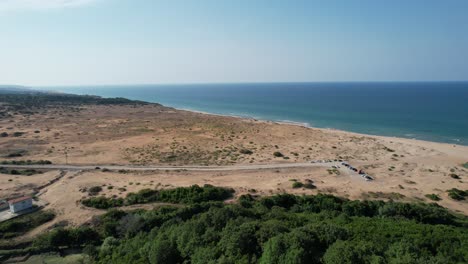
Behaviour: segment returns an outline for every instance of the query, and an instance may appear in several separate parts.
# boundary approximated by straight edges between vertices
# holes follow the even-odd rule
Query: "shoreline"
[[[374,138],[378,139],[398,141],[402,142],[407,141],[406,143],[410,143],[429,144],[436,144],[442,146],[454,148],[458,147],[461,148],[466,148],[468,157],[468,145],[465,145],[450,143],[409,138],[394,136],[388,136],[362,133],[344,130],[332,128],[323,128],[311,126],[309,123],[303,122],[298,122],[285,120],[281,121],[275,121],[266,119],[262,119],[251,117],[245,117],[236,115],[222,114],[211,113],[203,111],[196,110],[184,108],[178,108],[170,106],[163,105],[163,106],[172,108],[178,111],[183,111],[192,113],[205,115],[219,117],[225,117],[234,118],[246,121],[255,122],[261,122],[270,124],[287,125],[292,125],[314,130],[319,130],[325,132],[329,132],[338,133],[357,136]]]

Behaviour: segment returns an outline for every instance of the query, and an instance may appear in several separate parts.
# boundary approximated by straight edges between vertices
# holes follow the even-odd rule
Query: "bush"
[[[306,182],[303,187],[307,189],[316,189],[317,187],[311,182]]]
[[[21,170],[11,169],[12,170],[2,167],[0,167],[0,173],[4,174],[17,175],[22,175],[29,176],[37,174],[41,174],[44,172],[36,170],[32,169]]]
[[[177,203],[192,204],[213,201],[222,201],[231,197],[235,190],[225,188],[210,186],[212,185],[205,185],[202,187],[196,185],[189,187],[180,187],[173,189],[161,190],[143,189],[136,193],[129,193],[125,199],[120,198],[114,199],[116,198],[95,197],[83,200],[82,204],[86,206],[101,209],[106,209],[126,205],[141,204],[155,202],[162,202]]]
[[[30,160],[14,160],[12,161],[1,161],[0,164],[7,165],[47,165],[52,164],[52,162],[48,160],[34,160],[36,161]]]
[[[25,134],[24,132],[14,132],[13,135],[13,137],[19,137]]]
[[[436,194],[427,194],[424,196],[434,201],[438,201],[443,200]]]
[[[454,188],[453,189],[447,190],[449,197],[455,200],[456,200],[460,201],[465,199],[466,196],[468,196],[468,191],[458,190],[460,189]]]
[[[5,221],[0,224],[0,238],[4,239],[8,239],[19,236],[33,229],[34,228],[52,220],[55,216],[55,214],[49,211],[40,211],[25,215]]]
[[[34,239],[33,244],[34,247],[43,248],[55,248],[57,249],[63,247],[82,247],[88,245],[93,245],[99,243],[101,240],[99,234],[94,230],[88,227],[80,227],[76,228],[65,229],[61,228],[55,229],[47,233],[41,235]]]
[[[240,152],[242,154],[250,155],[253,154],[253,151],[246,149],[241,149]]]
[[[119,207],[124,205],[124,200],[121,198],[115,198],[117,199],[104,197],[100,196],[102,197],[94,197],[86,199],[82,201],[82,204],[88,207],[91,207],[99,209],[107,209],[115,207]]]
[[[460,179],[460,178],[457,174],[453,174],[453,173],[449,175],[451,178],[456,179]]]
[[[284,155],[280,152],[275,152],[272,154],[276,157],[284,157]]]
[[[301,188],[305,185],[303,183],[299,182],[295,181],[297,182],[293,182],[292,187],[292,188],[296,189],[297,188]]]
[[[90,188],[89,187],[89,191],[88,189],[90,195],[97,195],[98,193],[102,191],[102,187],[100,186],[94,186]]]

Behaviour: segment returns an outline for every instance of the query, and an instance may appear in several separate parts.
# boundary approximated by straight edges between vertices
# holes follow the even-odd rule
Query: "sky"
[[[468,80],[468,0],[361,0],[357,1],[339,0],[167,0],[0,0],[0,84],[11,84],[31,86],[188,83],[364,81],[452,81]]]

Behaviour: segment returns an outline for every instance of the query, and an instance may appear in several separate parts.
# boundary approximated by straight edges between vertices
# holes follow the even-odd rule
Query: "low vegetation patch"
[[[463,167],[467,169],[468,169],[468,162],[465,163],[461,165],[463,166]]]
[[[100,186],[92,186],[94,187],[90,187],[88,191],[89,195],[94,195],[92,196],[96,195],[102,191],[102,187]]]
[[[0,173],[4,174],[15,175],[20,175],[29,176],[37,174],[41,174],[44,172],[33,169],[20,170],[16,169],[10,169],[2,167],[0,167]]]
[[[0,223],[0,239],[10,239],[22,235],[36,227],[37,227],[47,222],[52,220],[55,216],[55,214],[49,211],[39,211],[14,218],[10,220]]]
[[[429,199],[434,201],[438,201],[443,200],[436,194],[426,194],[425,197],[429,198]]]
[[[333,169],[327,169],[327,170],[330,175],[337,174],[335,175],[339,175],[341,174],[339,170],[335,168],[331,168]]]
[[[452,188],[454,189],[447,190],[449,197],[455,200],[461,201],[466,199],[464,198],[468,196],[468,190],[465,191],[457,189],[458,188]]]
[[[189,187],[180,187],[173,189],[160,190],[148,189],[143,189],[136,193],[128,193],[125,199],[119,198],[93,197],[82,201],[83,205],[100,209],[106,209],[114,207],[119,207],[125,205],[142,204],[154,202],[165,202],[179,204],[177,203],[188,204],[192,204],[211,201],[222,201],[232,197],[234,190],[225,188],[210,186],[212,185],[205,185],[202,187],[196,185]]]
[[[52,162],[48,160],[11,160],[13,161],[3,160],[5,161],[0,161],[0,164],[5,165],[47,165],[52,164]]]
[[[384,147],[384,151],[385,150],[389,152],[394,152],[396,151],[392,149],[387,147]]]
[[[301,182],[298,182],[296,181],[292,183],[292,188],[296,189],[297,188],[301,188],[305,185]]]
[[[293,179],[292,188],[296,189],[299,188],[311,189],[315,189],[318,188],[314,185],[312,180],[305,180],[305,183],[297,181],[298,180]]]
[[[253,151],[252,151],[248,149],[241,149],[239,152],[242,154],[250,155],[253,154]]]
[[[284,155],[280,152],[274,152],[273,155],[275,157],[284,157]]]
[[[397,200],[405,198],[405,195],[399,193],[393,192],[389,193],[379,192],[367,192],[362,195],[364,199],[365,198],[382,199]]]

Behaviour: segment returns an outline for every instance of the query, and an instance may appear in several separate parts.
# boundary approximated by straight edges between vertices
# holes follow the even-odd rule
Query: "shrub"
[[[317,187],[311,182],[306,182],[303,187],[307,189],[316,189]]]
[[[468,196],[468,191],[458,190],[460,189],[454,188],[453,189],[447,190],[449,197],[455,200],[456,200],[460,201],[465,199],[466,196]]]
[[[427,194],[424,196],[434,201],[438,201],[443,200],[436,194]]]
[[[284,157],[284,155],[280,152],[275,152],[272,154],[276,157]]]
[[[52,220],[55,216],[55,214],[49,211],[40,211],[18,217],[4,222],[0,223],[0,238],[8,239],[19,236],[27,232],[32,229],[45,223]]]
[[[88,207],[90,207],[100,209],[107,209],[115,207],[119,207],[124,205],[124,200],[121,198],[113,199],[115,198],[97,197],[91,197],[93,198],[89,198],[82,201],[82,204]]]
[[[11,161],[1,161],[0,164],[7,165],[47,165],[52,164],[52,162],[48,160],[15,160]]]
[[[2,132],[1,134],[0,132],[0,137],[7,137],[10,135],[6,132]]]
[[[389,152],[394,152],[396,151],[387,147],[384,147],[385,150]]]
[[[100,209],[106,209],[126,205],[141,204],[155,202],[162,202],[177,203],[192,204],[213,201],[222,201],[231,197],[235,190],[226,188],[216,187],[209,185],[205,185],[202,187],[196,185],[189,187],[180,187],[173,189],[162,190],[144,189],[136,193],[129,193],[125,199],[119,198],[93,197],[82,201],[83,205]]]
[[[13,135],[15,137],[19,137],[23,135],[24,134],[26,133],[22,132],[14,132]]]
[[[101,240],[99,234],[94,230],[89,227],[79,227],[77,228],[73,228],[67,229],[59,228],[43,234],[34,239],[33,246],[40,248],[53,248],[57,249],[63,247],[80,247],[88,245],[92,245],[100,243]]]
[[[90,188],[89,187],[89,191],[88,189],[90,195],[97,195],[98,193],[102,191],[102,187],[100,186],[94,186]]]
[[[453,173],[449,175],[451,178],[456,179],[460,179],[460,178],[457,174],[453,174]]]
[[[292,187],[292,188],[296,189],[297,188],[301,188],[305,185],[303,183],[299,182],[295,181],[297,182],[293,182]]]
[[[253,154],[253,151],[246,149],[241,149],[240,152],[242,154],[250,155]]]

